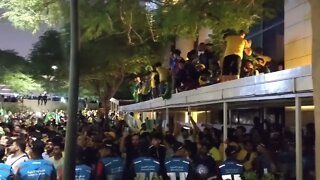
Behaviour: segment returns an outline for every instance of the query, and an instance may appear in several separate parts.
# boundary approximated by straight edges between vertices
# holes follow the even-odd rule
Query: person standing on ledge
[[[245,32],[241,30],[239,34],[237,35],[228,35],[225,37],[226,45],[222,68],[222,73],[221,80],[222,82],[237,79],[239,79],[240,71],[243,55],[244,49],[248,47],[248,43],[246,39],[245,38]]]

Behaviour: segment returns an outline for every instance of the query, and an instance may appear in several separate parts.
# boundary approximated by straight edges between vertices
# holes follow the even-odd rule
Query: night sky
[[[39,32],[33,35],[31,31],[29,31],[19,30],[14,28],[7,20],[1,19],[0,20],[0,49],[4,50],[9,49],[15,50],[17,52],[23,57],[27,57],[33,44],[37,41],[39,36],[44,32]]]

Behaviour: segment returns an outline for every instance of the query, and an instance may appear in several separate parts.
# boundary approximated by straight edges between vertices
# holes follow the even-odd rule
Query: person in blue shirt
[[[160,164],[158,161],[151,157],[146,156],[142,156],[133,160],[133,168],[135,176],[134,180],[155,180],[160,179]]]
[[[85,152],[82,148],[79,147],[77,148],[76,161],[75,176],[75,180],[92,180],[93,178],[92,168],[87,165],[86,166],[85,160],[87,159],[83,158],[86,156],[86,150]]]
[[[27,145],[27,150],[29,157],[31,160],[21,163],[16,175],[16,179],[27,180],[55,180],[56,178],[56,173],[55,169],[53,165],[50,161],[45,160],[42,158],[42,154],[44,151],[45,145],[42,141],[35,139],[37,140],[32,140],[28,146]]]
[[[13,179],[13,170],[11,166],[7,165],[2,162],[0,162],[0,179],[3,180],[9,180]],[[5,147],[4,145],[0,145],[0,160],[2,160],[5,154]]]
[[[226,149],[225,152],[227,158],[219,167],[220,172],[222,180],[243,180],[243,178],[244,168],[242,164],[238,164],[240,163],[236,160],[236,157],[238,152],[237,147],[229,145]]]
[[[99,180],[109,179],[114,180],[122,180],[122,176],[124,171],[124,160],[120,157],[118,147],[111,141],[106,141],[100,149],[99,152],[101,158],[96,167],[96,179]]]
[[[74,180],[91,180],[93,179],[93,175],[92,168],[85,163],[87,162],[86,155],[87,151],[86,151],[82,148],[81,147],[77,147],[76,152],[76,159],[75,176]],[[63,168],[60,168],[58,172],[58,180],[62,180],[63,174]]]
[[[179,180],[194,179],[192,175],[192,167],[191,163],[188,159],[184,158],[186,157],[186,151],[184,145],[180,142],[176,142],[173,146],[173,148],[175,155],[171,158],[165,162],[165,165],[167,176],[165,179],[171,180],[172,179]]]

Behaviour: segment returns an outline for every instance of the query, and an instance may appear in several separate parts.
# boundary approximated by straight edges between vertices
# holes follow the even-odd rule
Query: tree
[[[92,89],[103,100],[106,110],[109,98],[112,97],[119,87],[126,75],[137,72],[151,59],[155,59],[150,55],[155,55],[156,51],[152,48],[162,44],[166,44],[171,37],[180,36],[190,36],[196,38],[199,28],[204,27],[208,27],[213,29],[213,38],[221,42],[222,32],[228,28],[239,29],[247,29],[258,20],[262,16],[264,3],[277,0],[226,0],[222,1],[204,0],[111,0],[104,1],[95,0],[80,0],[80,23],[82,50],[81,60],[82,66],[81,71],[81,82]],[[46,23],[50,25],[55,24],[59,25],[59,17],[64,24],[68,24],[68,6],[65,1],[54,0],[50,1],[34,0],[4,0],[0,2],[0,7],[7,11],[3,14],[16,26],[22,28],[30,28],[36,31],[41,23]],[[48,56],[42,56],[41,59]],[[25,18],[23,14],[27,15]]]
[[[38,83],[28,75],[21,72],[3,71],[3,76],[0,77],[0,82],[7,85],[13,90],[18,93],[25,94],[27,94],[36,91],[41,91],[42,89],[40,84]]]
[[[83,44],[81,53],[80,70],[80,79],[81,87],[90,88],[102,103],[105,113],[108,113],[109,109],[109,101],[115,94],[127,75],[140,72],[145,66],[149,64],[155,59],[150,52],[148,45],[134,46],[127,46],[127,39],[119,35],[115,36],[116,35],[96,41],[92,41]],[[113,42],[112,44],[107,42]]]
[[[316,159],[315,157],[316,165],[315,163],[316,173],[316,179],[320,179],[320,154],[319,150],[320,146],[320,85],[320,63],[319,59],[320,55],[320,23],[318,19],[320,16],[320,1],[318,0],[309,0],[310,5],[311,9],[312,35],[313,33],[312,50],[312,68],[313,90],[313,97],[315,108],[314,110],[315,124],[316,140],[315,145]]]
[[[6,18],[16,27],[20,29],[26,29],[33,30],[34,32],[39,31],[40,25],[44,23],[50,26],[56,25],[61,23],[61,20],[65,21],[63,17],[64,12],[62,7],[67,7],[66,1],[52,0],[0,0],[0,9],[4,9],[4,13],[2,13],[2,17]]]
[[[29,56],[30,64],[31,65],[29,70],[32,75],[34,79],[38,80],[47,91],[55,93],[65,94],[67,89],[68,69],[68,60],[67,62],[68,51],[65,50],[69,48],[67,42],[64,38],[63,34],[55,30],[48,30],[41,36],[40,36],[38,41],[34,44]]]
[[[27,74],[27,66],[30,64],[22,57],[17,55],[17,53],[11,50],[0,50],[0,65],[1,63],[0,70],[1,73],[0,78],[0,83],[5,84],[18,93],[28,93],[32,91],[40,90],[41,88],[40,84],[39,84]]]
[[[28,62],[22,57],[17,54],[18,53],[12,50],[1,50],[0,48],[0,67],[3,68],[7,69],[11,71],[25,71],[28,64]]]

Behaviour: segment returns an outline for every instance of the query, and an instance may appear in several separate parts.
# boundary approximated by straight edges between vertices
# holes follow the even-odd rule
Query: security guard
[[[227,157],[227,160],[222,163],[219,167],[222,180],[243,180],[244,167],[241,163],[240,165],[236,159],[236,158],[238,151],[237,152],[237,147],[228,145],[227,149],[226,147],[225,153]]]

